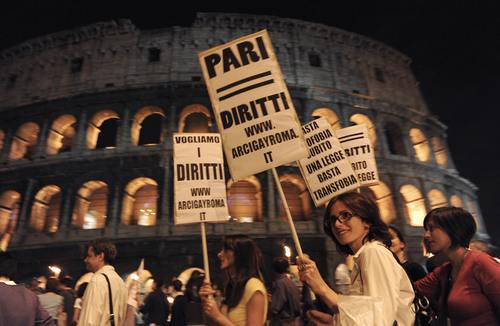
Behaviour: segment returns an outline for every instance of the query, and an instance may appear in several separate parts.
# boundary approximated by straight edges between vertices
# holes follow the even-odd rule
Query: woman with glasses
[[[266,320],[268,303],[267,298],[267,292],[265,288],[261,271],[261,252],[253,240],[244,235],[233,235],[225,237],[223,246],[218,255],[221,269],[226,273],[226,284],[224,292],[224,300],[220,309],[214,299],[215,291],[210,284],[205,283],[200,290],[200,294],[207,325],[217,325],[260,326],[264,325]]]
[[[334,313],[334,321],[339,324],[346,325],[360,325],[368,323],[385,326],[400,325],[413,325],[416,318],[411,306],[414,298],[412,286],[406,273],[389,249],[391,245],[391,236],[385,223],[381,220],[376,203],[359,193],[350,192],[342,194],[332,199],[327,206],[324,218],[324,231],[335,243],[338,250],[342,255],[354,255],[354,265],[351,275],[351,285],[347,295],[338,294],[328,286],[321,276],[314,261],[306,256],[298,259],[300,277],[329,307]],[[311,312],[310,317],[324,323],[332,323],[325,316]]]

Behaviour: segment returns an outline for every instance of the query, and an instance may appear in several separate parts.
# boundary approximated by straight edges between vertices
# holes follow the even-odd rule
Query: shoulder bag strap
[[[115,326],[115,321],[114,317],[113,308],[112,295],[110,282],[108,276],[104,273],[101,274],[105,277],[105,278],[107,282],[108,286],[109,300],[109,304],[110,316],[109,318],[111,326]]]

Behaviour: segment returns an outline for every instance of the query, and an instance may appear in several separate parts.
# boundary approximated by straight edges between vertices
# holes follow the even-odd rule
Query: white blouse
[[[379,311],[373,314],[374,321],[376,325],[383,325],[392,326],[395,320],[398,326],[414,325],[415,315],[411,306],[414,298],[414,292],[408,276],[402,267],[396,260],[391,251],[378,241],[368,241],[354,254],[354,266],[351,275],[351,286],[348,295],[339,295],[339,315],[346,314],[346,316],[339,316],[341,321],[348,319],[352,316],[355,320],[358,315],[360,310],[366,310],[370,306]],[[352,296],[364,296],[356,302]],[[348,323],[355,325],[360,323],[355,322],[351,323]]]

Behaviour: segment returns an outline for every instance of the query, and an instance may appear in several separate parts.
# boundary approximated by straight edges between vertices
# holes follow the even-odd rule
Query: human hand
[[[215,322],[222,317],[222,314],[219,308],[217,303],[214,299],[213,296],[208,296],[206,299],[202,300],[202,305],[204,314],[209,318],[215,321]]]
[[[300,280],[305,283],[310,287],[313,292],[318,293],[327,285],[324,281],[314,261],[310,259],[306,254],[301,257],[297,257],[297,262]]]
[[[316,310],[310,310],[306,313],[309,320],[309,321],[308,325],[317,326],[328,325],[332,325],[333,323],[333,316],[329,314]]]
[[[205,281],[199,291],[200,299],[201,297],[202,301],[207,300],[210,298],[213,298],[216,292],[212,287],[210,283],[206,282]]]

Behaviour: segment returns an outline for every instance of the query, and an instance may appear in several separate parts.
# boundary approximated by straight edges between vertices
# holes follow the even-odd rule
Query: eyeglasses
[[[333,224],[338,220],[339,222],[344,224],[345,222],[350,221],[355,214],[352,213],[348,211],[342,211],[338,216],[332,215],[330,217],[331,223]]]

